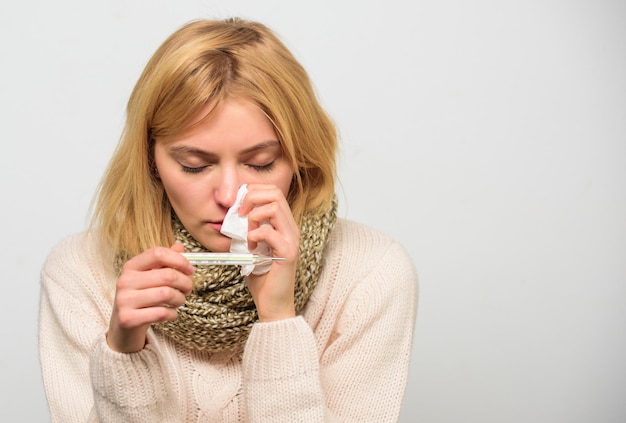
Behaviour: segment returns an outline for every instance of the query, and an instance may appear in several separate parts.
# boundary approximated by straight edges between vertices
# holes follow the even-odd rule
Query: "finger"
[[[165,321],[172,321],[177,319],[178,315],[176,308],[161,305],[153,307],[136,309],[127,309],[119,310],[117,316],[116,320],[119,327],[125,330],[131,330],[142,326]]]
[[[248,215],[249,229],[256,229],[264,223],[268,223],[278,231],[280,232],[287,231],[297,231],[297,225],[293,217],[291,210],[286,202],[283,204],[276,202],[272,202],[255,207]]]
[[[174,250],[181,248],[175,244],[172,248],[158,247],[148,250],[134,257],[124,264],[123,270],[129,270],[142,271],[161,268],[172,268],[189,275],[194,272],[193,266],[180,253],[181,251]]]
[[[295,261],[298,257],[299,238],[295,235],[286,236],[268,225],[261,225],[259,228],[248,233],[248,239],[249,243],[255,246],[260,242],[266,243],[272,250],[272,254],[277,257],[282,257],[288,262]],[[281,264],[283,262],[274,262],[277,264]]]
[[[288,204],[282,191],[274,185],[268,185],[255,184],[251,185],[248,185],[248,192],[244,198],[238,212],[243,217],[256,207],[265,204],[273,202],[283,202],[288,208]]]
[[[176,289],[185,295],[189,294],[193,288],[193,284],[190,277],[172,268],[162,268],[160,269],[154,269],[146,271],[127,271],[121,274],[118,279],[117,286],[117,291],[136,290],[141,290],[158,287],[168,287]]]
[[[184,247],[185,246],[179,243],[175,243],[169,248],[176,252],[181,253],[185,251]]]
[[[117,296],[117,304],[119,308],[139,309],[153,307],[163,306],[177,308],[185,303],[186,297],[182,292],[177,289],[165,286],[157,287],[139,290],[131,290],[119,292]]]
[[[279,226],[284,226],[281,221],[289,225],[296,226],[291,209],[282,191],[273,185],[250,185],[248,193],[245,197],[239,210],[240,216],[249,216],[249,229],[255,229],[260,225],[264,223],[270,223],[278,230],[280,230]]]

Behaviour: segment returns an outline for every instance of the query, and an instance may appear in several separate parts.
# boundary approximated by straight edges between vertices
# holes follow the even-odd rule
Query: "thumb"
[[[184,247],[183,245],[179,243],[174,243],[170,248],[174,251],[181,253],[185,251]]]

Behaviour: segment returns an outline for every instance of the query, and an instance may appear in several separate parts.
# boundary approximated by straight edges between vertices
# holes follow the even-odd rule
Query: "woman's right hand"
[[[192,290],[193,283],[190,276],[195,270],[187,259],[180,254],[184,249],[183,245],[176,244],[170,248],[158,247],[146,251],[134,257],[125,263],[116,285],[116,291],[107,339],[107,343],[112,350],[127,353],[136,352],[144,348],[146,341],[146,333],[151,324],[164,321],[171,321],[177,319],[177,307],[183,305],[187,296]]]

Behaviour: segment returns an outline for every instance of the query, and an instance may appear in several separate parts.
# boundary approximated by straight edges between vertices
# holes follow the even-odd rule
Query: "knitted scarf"
[[[188,296],[184,305],[178,308],[178,316],[177,320],[153,324],[155,329],[189,348],[215,352],[225,350],[242,350],[252,326],[258,319],[256,308],[252,297],[247,288],[238,266],[197,265],[192,277],[194,285],[193,292]],[[303,309],[317,282],[322,266],[322,254],[336,220],[337,202],[335,197],[330,208],[322,213],[305,213],[300,224],[299,256],[297,265],[295,285],[295,308],[297,313]],[[176,240],[185,246],[185,252],[207,252],[187,231],[175,216],[172,222]]]

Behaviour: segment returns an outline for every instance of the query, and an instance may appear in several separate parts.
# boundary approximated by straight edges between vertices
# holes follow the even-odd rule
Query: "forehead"
[[[250,101],[235,99],[229,99],[217,104],[209,104],[197,113],[192,123],[187,130],[176,136],[171,137],[167,140],[162,140],[164,144],[185,145],[210,145],[214,148],[218,147],[223,148],[231,146],[241,149],[248,148],[252,145],[264,143],[264,147],[273,147],[281,144],[277,133],[272,123],[258,106]]]

